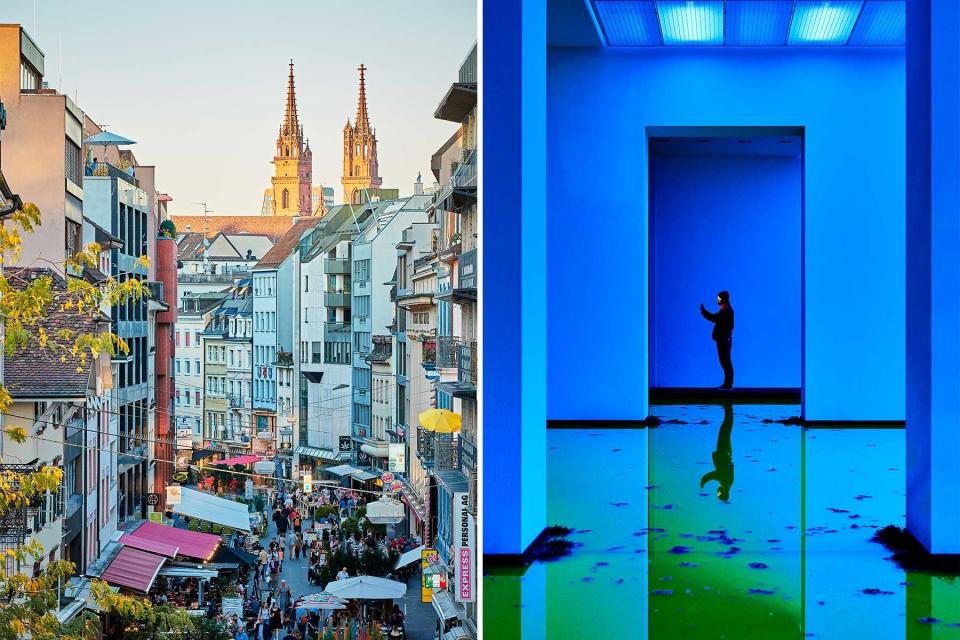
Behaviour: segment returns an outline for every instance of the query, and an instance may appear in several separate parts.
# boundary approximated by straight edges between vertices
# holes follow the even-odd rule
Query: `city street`
[[[397,601],[405,615],[405,626],[408,640],[434,640],[436,631],[437,616],[431,604],[420,602],[419,571],[407,580],[407,591],[405,597]],[[307,556],[303,556],[299,559],[286,559],[283,564],[280,578],[286,580],[292,591],[294,599],[321,591],[322,587],[309,584],[307,575],[308,565]],[[263,539],[267,544],[277,536],[276,525],[271,520],[268,530],[268,535]]]

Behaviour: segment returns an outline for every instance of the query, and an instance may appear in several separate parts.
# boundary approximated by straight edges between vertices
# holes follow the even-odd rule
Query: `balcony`
[[[84,168],[84,175],[91,177],[108,177],[116,179],[121,179],[135,186],[139,187],[139,182],[133,175],[110,163],[106,162],[88,162]]]
[[[477,249],[472,250],[462,253],[458,262],[458,288],[466,290],[477,290]]]
[[[249,270],[239,270],[229,269],[218,273],[196,273],[182,272],[178,273],[177,278],[178,282],[188,284],[231,284],[238,279],[248,278],[250,274]]]
[[[328,292],[324,294],[324,305],[329,308],[331,307],[348,308],[351,306],[351,295],[349,291],[345,292]]]
[[[451,177],[451,185],[454,190],[476,190],[477,186],[477,173],[476,150],[464,151],[463,160],[457,165]]]
[[[340,322],[326,322],[324,326],[326,332],[350,332],[351,328],[350,323]]]
[[[443,434],[429,431],[421,427],[417,427],[417,455],[424,467],[432,468],[436,470],[456,468],[458,453],[454,446],[452,434]]]
[[[438,336],[436,344],[436,355],[435,359],[437,368],[458,368],[459,351],[458,347],[462,344],[462,339],[454,336]]]
[[[458,345],[457,366],[458,375],[457,379],[459,383],[476,386],[477,374],[476,342],[465,342]]]
[[[227,394],[227,398],[228,402],[230,408],[241,409],[245,407],[245,403],[244,398],[240,395],[231,394]]]
[[[351,275],[351,261],[347,258],[338,258],[336,259],[325,259],[324,264],[325,273],[329,275]]]

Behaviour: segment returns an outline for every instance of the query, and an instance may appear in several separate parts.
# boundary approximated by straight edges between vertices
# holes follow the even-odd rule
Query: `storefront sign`
[[[349,436],[339,436],[339,452],[344,453],[348,453],[352,451],[352,438]]]
[[[303,475],[303,493],[312,493],[312,472],[305,472]]]
[[[149,512],[148,515],[148,520],[153,523],[163,525],[163,512]]]
[[[381,479],[384,486],[388,486],[395,478],[394,474],[390,471],[386,471],[381,475]]]
[[[181,502],[182,491],[180,486],[166,486],[166,499],[165,503],[168,505],[179,505]]]
[[[421,573],[422,577],[421,590],[421,602],[426,603],[432,602],[433,590],[433,579],[435,574],[430,573],[430,567],[431,563],[439,561],[439,557],[436,549],[423,549],[421,552]]]
[[[455,571],[455,599],[459,602],[472,602],[476,601],[475,588],[475,521],[469,509],[469,494],[465,492],[457,492],[453,494],[454,516],[454,531],[455,535],[454,544],[453,562]]]
[[[244,485],[244,495],[247,500],[252,500],[254,496],[254,486],[252,478],[246,478]]]
[[[388,467],[390,472],[406,472],[406,462],[405,458],[406,450],[406,445],[402,443],[390,443],[388,447],[389,453],[389,462]]]

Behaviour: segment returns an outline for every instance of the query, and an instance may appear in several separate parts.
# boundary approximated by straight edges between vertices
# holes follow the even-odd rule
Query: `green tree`
[[[53,277],[45,275],[27,281],[18,278],[15,268],[8,273],[0,268],[0,314],[5,326],[4,351],[8,354],[27,349],[47,352],[82,371],[90,367],[101,353],[129,352],[123,339],[110,332],[84,333],[67,330],[49,333],[42,326],[43,319],[51,313],[66,314],[102,319],[102,308],[144,296],[145,288],[136,278],[122,283],[111,278],[94,285],[81,278],[69,277],[65,291],[56,290]],[[62,586],[76,570],[71,562],[57,561],[49,563],[37,578],[21,574],[0,576],[0,640],[84,640],[97,638],[100,624],[96,615],[87,612],[69,624],[61,624],[54,613],[58,605]],[[147,599],[114,593],[105,582],[93,580],[92,593],[108,622],[107,637],[122,637],[126,640],[187,639],[193,632],[193,624],[185,612],[169,607],[153,606]],[[0,515],[11,509],[25,508],[38,496],[57,491],[62,481],[62,472],[58,467],[46,466],[31,472],[0,471]],[[25,203],[21,208],[5,218],[0,226],[0,266],[16,262],[22,246],[22,233],[31,233],[40,223],[40,211],[33,203]],[[98,266],[101,247],[92,243],[62,265],[69,274],[80,274],[85,268]],[[43,548],[33,540],[4,553],[15,558],[21,566],[30,566],[45,556]],[[4,431],[14,442],[25,442],[29,435],[22,427],[9,427]],[[0,382],[0,412],[6,412],[12,401],[9,391]]]

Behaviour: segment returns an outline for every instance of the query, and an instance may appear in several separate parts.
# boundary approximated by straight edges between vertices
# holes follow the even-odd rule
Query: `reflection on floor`
[[[665,421],[655,429],[619,430],[579,429],[551,430],[548,435],[548,521],[575,528],[572,539],[582,545],[568,558],[519,570],[491,570],[484,578],[484,636],[497,639],[666,638],[806,638],[879,639],[960,638],[960,579],[903,572],[888,559],[886,549],[869,540],[878,527],[905,524],[904,429],[805,429],[775,421],[798,415],[797,405],[739,405],[723,406],[656,406],[650,412]]]

